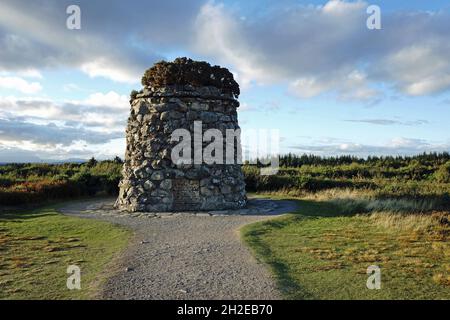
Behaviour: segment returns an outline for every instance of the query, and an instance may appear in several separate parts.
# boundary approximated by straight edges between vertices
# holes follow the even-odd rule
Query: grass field
[[[259,257],[271,266],[287,298],[296,299],[365,299],[450,299],[450,249],[449,245],[450,179],[450,154],[446,152],[424,154],[408,157],[370,157],[363,159],[348,156],[328,157],[289,154],[280,157],[280,169],[277,175],[264,176],[256,165],[244,165],[243,170],[247,191],[295,199],[299,204],[298,211],[289,216],[245,227],[242,231],[244,238]],[[125,246],[128,233],[109,224],[91,220],[84,220],[58,215],[52,206],[33,211],[26,209],[0,213],[0,298],[91,298],[111,258]],[[0,164],[0,207],[29,206],[102,195],[117,195],[123,162],[119,159],[98,161],[93,158],[85,163],[41,164]],[[71,264],[78,264],[82,270],[82,291],[70,291],[66,289],[66,267]],[[373,264],[382,268],[382,290],[370,290],[366,289],[367,267]]]
[[[0,299],[83,299],[95,297],[96,291],[98,286],[104,278],[108,264],[125,246],[130,235],[129,231],[117,227],[105,222],[69,217],[57,213],[53,207],[46,207],[35,210],[0,212]],[[78,265],[81,270],[81,290],[67,290],[66,281],[69,276],[66,272],[68,265]]]
[[[294,200],[298,202],[298,210],[292,214],[271,220],[246,226],[241,230],[243,238],[254,251],[257,257],[268,264],[273,272],[285,297],[289,299],[450,299],[450,244],[448,240],[450,232],[449,214],[444,212],[417,214],[397,212],[378,212],[378,207],[396,207],[395,203],[383,204],[372,204],[374,211],[363,214],[357,214],[358,205],[351,210],[352,205],[344,201],[317,195]],[[367,276],[366,271],[369,265],[378,265],[381,269],[381,290],[369,290],[366,286]]]

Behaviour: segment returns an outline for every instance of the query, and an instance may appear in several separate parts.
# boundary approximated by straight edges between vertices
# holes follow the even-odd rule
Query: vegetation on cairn
[[[132,100],[136,99],[136,97],[139,92],[135,90],[132,90],[130,94],[130,100]]]
[[[155,64],[145,72],[142,78],[142,85],[145,87],[160,87],[168,85],[191,85],[196,87],[201,86],[213,86],[219,88],[225,93],[230,93],[237,98],[240,93],[239,85],[234,79],[233,74],[228,69],[217,66],[212,66],[208,63],[204,61],[195,61],[185,57],[180,58],[176,58],[173,62],[161,61]]]

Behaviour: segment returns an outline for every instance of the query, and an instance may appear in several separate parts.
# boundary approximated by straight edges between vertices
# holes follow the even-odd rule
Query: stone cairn
[[[140,92],[133,91],[130,99],[131,109],[126,132],[127,147],[123,169],[123,177],[119,185],[119,196],[115,204],[116,208],[130,212],[141,211],[153,212],[238,209],[244,207],[247,201],[243,174],[239,163],[206,164],[206,163],[177,164],[171,159],[172,148],[179,142],[170,140],[175,129],[187,129],[194,138],[194,121],[202,121],[202,133],[208,129],[219,129],[223,136],[223,153],[225,157],[226,141],[226,129],[239,129],[237,115],[239,88],[232,75],[227,69],[185,58],[178,58],[173,62],[161,61],[146,71],[142,79],[143,88]],[[240,140],[236,139],[233,147],[235,156],[241,152]],[[203,148],[208,145],[212,141],[202,141]],[[193,140],[192,157],[195,152]]]

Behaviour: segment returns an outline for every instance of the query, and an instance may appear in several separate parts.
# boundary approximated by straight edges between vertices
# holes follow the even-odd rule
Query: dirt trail
[[[100,199],[68,204],[58,210],[65,214],[87,218],[106,220],[133,230],[136,236],[127,248],[114,273],[108,280],[101,292],[102,298],[111,299],[282,299],[276,287],[274,280],[265,266],[257,262],[239,238],[238,229],[243,225],[284,213],[291,212],[295,209],[295,203],[288,201],[281,201],[262,199],[252,199],[248,210],[241,211],[165,214],[154,215],[150,214],[136,214],[132,215],[120,213],[111,207],[115,199]]]

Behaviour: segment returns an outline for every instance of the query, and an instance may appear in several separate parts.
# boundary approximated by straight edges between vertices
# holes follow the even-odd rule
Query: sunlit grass
[[[81,299],[94,297],[99,284],[104,280],[107,270],[108,263],[125,247],[130,232],[105,222],[63,216],[51,208],[45,208],[32,211],[17,211],[0,213],[0,299]],[[81,290],[68,290],[66,286],[67,276],[66,272],[68,265],[78,265],[81,269]]]
[[[250,225],[242,229],[243,238],[254,250],[257,256],[270,265],[285,296],[291,299],[450,299],[450,246],[448,239],[450,229],[448,212],[437,212],[426,214],[408,214],[402,210],[383,212],[378,211],[359,214],[356,207],[349,211],[342,201],[334,201],[330,195],[323,194],[304,199],[298,199],[298,211],[290,215],[275,219]],[[378,265],[381,269],[382,290],[369,290],[366,286],[367,277],[366,270],[369,265]],[[403,204],[397,206],[397,202],[388,202],[392,209],[404,208]],[[353,200],[357,199],[357,195],[353,195]]]

